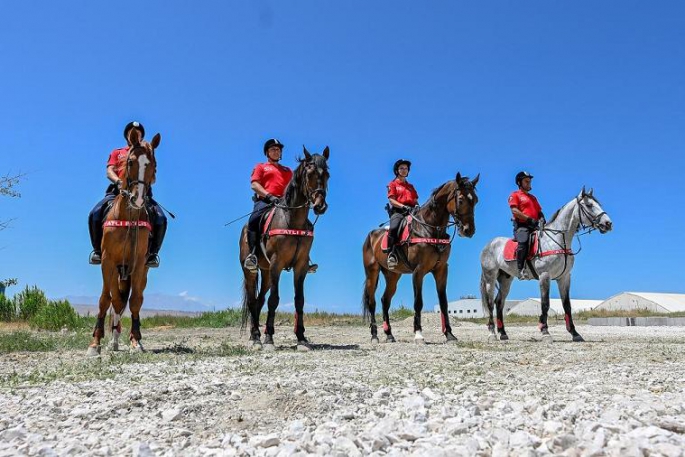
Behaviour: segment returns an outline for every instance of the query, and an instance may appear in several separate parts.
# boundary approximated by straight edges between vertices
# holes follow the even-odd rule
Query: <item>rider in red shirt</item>
[[[112,182],[106,190],[105,197],[94,206],[89,215],[89,231],[93,250],[90,255],[89,263],[96,265],[101,263],[101,248],[104,218],[109,205],[119,193],[125,170],[130,144],[114,150],[110,153],[107,163],[107,178]],[[164,239],[167,226],[167,218],[159,205],[152,197],[152,188],[148,189],[148,213],[153,227],[146,266],[154,268],[158,267],[160,262],[158,254]],[[135,120],[127,124],[124,130],[124,137],[128,140],[128,132],[135,127],[140,133],[142,138],[145,132],[143,125]]]
[[[388,235],[388,248],[389,252],[387,261],[388,269],[393,270],[397,264],[397,258],[394,250],[397,241],[399,225],[405,215],[409,214],[418,203],[418,194],[413,185],[406,180],[411,167],[411,162],[404,159],[400,159],[395,162],[393,169],[396,178],[387,185],[388,192],[387,195],[389,202],[388,211],[390,215],[390,227]]]
[[[544,224],[544,216],[540,205],[535,196],[530,193],[532,186],[531,181],[534,177],[525,171],[521,171],[516,176],[517,191],[512,192],[508,200],[513,217],[514,231],[515,238],[518,243],[516,254],[519,279],[530,279],[526,273],[525,268],[525,263],[529,250],[530,235],[541,223]]]

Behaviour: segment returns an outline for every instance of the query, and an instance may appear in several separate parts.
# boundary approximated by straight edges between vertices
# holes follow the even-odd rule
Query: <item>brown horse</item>
[[[113,350],[117,350],[121,331],[120,320],[128,302],[132,320],[130,335],[131,350],[142,352],[139,312],[143,302],[143,292],[146,286],[148,268],[145,264],[151,227],[146,209],[147,193],[156,176],[156,162],[154,150],[160,145],[161,136],[157,133],[150,143],[143,141],[138,129],[131,129],[128,138],[130,144],[121,191],[114,200],[112,207],[105,219],[102,243],[102,268],[103,286],[99,302],[99,311],[93,334],[93,339],[88,348],[87,356],[99,356],[101,349],[101,340],[104,336],[104,321],[111,304],[114,310],[112,321],[113,336],[111,346]]]
[[[299,163],[287,188],[283,203],[277,204],[257,250],[261,275],[257,272],[253,273],[243,267],[244,280],[243,287],[243,317],[242,324],[244,329],[249,314],[251,320],[250,343],[254,349],[260,349],[262,345],[259,327],[259,317],[264,304],[267,291],[269,291],[268,311],[265,329],[264,350],[275,350],[273,338],[275,313],[279,302],[279,279],[283,270],[293,269],[294,275],[295,332],[298,341],[297,350],[312,350],[311,346],[304,335],[305,330],[303,322],[304,292],[304,283],[308,270],[309,255],[313,240],[313,226],[308,219],[309,207],[318,216],[327,211],[326,194],[329,175],[327,162],[330,148],[326,147],[322,154],[311,154],[304,148],[304,159],[298,159]],[[241,266],[250,251],[247,242],[247,224],[240,233],[240,260]],[[257,294],[258,276],[262,277]]]
[[[475,191],[479,176],[472,180],[457,173],[455,180],[447,182],[434,190],[426,203],[412,215],[409,230],[409,239],[407,243],[396,248],[399,260],[398,265],[392,270],[387,269],[387,254],[383,252],[381,244],[385,229],[372,230],[367,236],[363,246],[363,259],[366,277],[363,295],[363,316],[370,319],[372,343],[379,343],[375,315],[376,304],[375,294],[379,278],[379,272],[383,274],[386,286],[381,299],[383,310],[383,326],[386,336],[386,342],[396,342],[390,327],[389,312],[392,298],[396,292],[397,284],[402,274],[412,274],[414,294],[414,330],[416,343],[425,343],[422,333],[421,320],[421,313],[423,306],[422,289],[424,276],[430,272],[434,275],[441,312],[442,331],[449,343],[458,341],[452,332],[447,311],[447,295],[446,290],[448,271],[448,260],[451,248],[451,241],[446,229],[452,225],[457,225],[459,236],[473,237],[475,230],[474,212],[478,199]],[[454,217],[454,222],[450,224],[450,216]]]

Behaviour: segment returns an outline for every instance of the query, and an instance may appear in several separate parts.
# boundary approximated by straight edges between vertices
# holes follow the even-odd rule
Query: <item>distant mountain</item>
[[[219,306],[209,305],[201,302],[197,297],[193,297],[184,292],[178,295],[174,295],[155,293],[145,294],[143,306],[143,309],[158,309],[178,311],[198,312],[211,311],[225,309],[227,306]],[[73,305],[86,305],[97,306],[99,300],[99,296],[74,296],[70,295],[62,298],[67,300]]]

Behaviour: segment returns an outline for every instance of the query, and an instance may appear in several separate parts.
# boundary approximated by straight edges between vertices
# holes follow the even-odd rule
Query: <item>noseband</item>
[[[590,228],[596,229],[602,217],[606,214],[605,210],[594,216],[593,216],[582,203],[582,197],[575,197],[578,204],[579,224],[585,230],[588,226],[583,223],[583,214],[590,223]]]

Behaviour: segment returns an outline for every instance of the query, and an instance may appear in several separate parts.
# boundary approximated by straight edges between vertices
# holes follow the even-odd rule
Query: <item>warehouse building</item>
[[[539,316],[541,313],[541,300],[538,298],[529,298],[520,302],[515,306],[509,310],[508,314],[512,314],[524,316]],[[602,300],[579,300],[571,298],[571,303],[572,313],[590,310],[597,308],[602,303]],[[547,315],[554,316],[559,315],[563,316],[564,313],[561,299],[550,299],[550,308]]]
[[[681,312],[685,311],[685,294],[659,293],[635,292],[623,292],[609,298],[601,303],[596,310],[617,311],[646,310],[656,313],[668,313]]]

